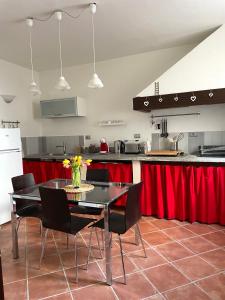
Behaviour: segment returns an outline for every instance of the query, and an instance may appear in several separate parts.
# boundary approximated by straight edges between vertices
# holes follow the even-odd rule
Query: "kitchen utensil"
[[[165,120],[161,119],[160,126],[161,132],[160,136],[163,137],[164,135],[164,121]]]
[[[167,126],[167,119],[164,119],[164,130],[165,128],[164,137],[167,138],[168,137]]]
[[[177,141],[179,141],[183,139],[184,137],[184,133],[179,133],[177,137]]]

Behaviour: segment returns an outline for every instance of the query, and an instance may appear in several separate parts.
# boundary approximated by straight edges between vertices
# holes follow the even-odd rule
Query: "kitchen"
[[[221,155],[214,157],[200,157],[199,146],[225,146],[225,123],[224,118],[225,104],[218,102],[225,97],[218,98],[218,93],[223,92],[225,68],[224,54],[225,16],[219,14],[225,7],[218,0],[213,4],[209,1],[195,1],[190,6],[186,3],[181,5],[176,1],[172,4],[180,13],[168,10],[163,1],[152,2],[142,1],[143,5],[138,5],[138,15],[139,25],[134,25],[135,2],[132,7],[126,0],[121,4],[116,4],[111,1],[99,1],[95,18],[96,71],[105,86],[100,89],[89,89],[87,86],[93,72],[91,13],[86,11],[75,21],[63,15],[61,30],[62,43],[63,75],[71,86],[71,90],[59,91],[54,88],[59,76],[59,62],[57,22],[54,17],[45,22],[34,21],[32,36],[33,48],[34,78],[41,90],[41,96],[32,96],[28,88],[31,80],[28,30],[25,21],[12,25],[13,20],[25,19],[29,16],[45,19],[45,15],[57,9],[66,9],[71,5],[75,6],[69,12],[76,16],[81,8],[70,1],[66,1],[59,7],[44,4],[39,8],[24,1],[24,10],[14,16],[2,14],[2,30],[9,31],[13,38],[8,38],[0,52],[1,80],[1,95],[14,95],[15,99],[10,103],[0,100],[0,119],[4,121],[19,122],[22,139],[25,173],[33,172],[37,183],[47,180],[58,172],[61,179],[64,152],[76,154],[81,151],[84,157],[93,159],[92,168],[101,163],[110,170],[111,181],[137,182],[144,178],[145,186],[141,199],[143,218],[143,236],[146,235],[146,244],[151,247],[149,257],[152,262],[155,254],[163,253],[172,235],[167,235],[174,228],[182,223],[184,237],[175,236],[172,245],[186,252],[190,251],[191,239],[205,242],[206,253],[192,251],[192,267],[197,256],[205,268],[214,270],[198,277],[190,276],[189,280],[163,287],[154,277],[154,270],[166,268],[157,263],[149,267],[153,275],[140,271],[136,272],[134,266],[131,272],[127,270],[131,285],[136,275],[149,292],[143,295],[137,290],[133,291],[134,299],[148,298],[153,299],[181,299],[184,293],[192,292],[201,299],[224,299],[224,205],[223,190],[224,182],[223,171],[225,159]],[[52,118],[43,118],[40,101],[58,99],[68,99],[79,97],[85,100],[85,116]],[[5,291],[7,300],[10,287],[18,286],[21,291],[21,299],[27,299],[23,291],[25,283],[31,284],[39,278],[34,276],[30,279],[23,274],[18,280],[10,268],[13,262],[11,256],[6,254],[12,244],[8,242],[2,247],[3,275],[6,274]],[[141,154],[131,154],[115,153],[114,141],[140,141]],[[185,133],[177,148],[185,153],[176,157],[144,155],[146,151],[176,150],[173,141],[179,133]],[[116,283],[109,292],[109,299],[126,299],[127,288]],[[34,292],[30,291],[30,298],[52,298],[57,294],[72,299],[72,293],[60,288],[58,292],[33,296]],[[177,266],[186,263],[184,256],[180,261],[168,263],[187,279],[187,272],[184,266]],[[121,24],[115,20],[126,18],[127,22],[123,34],[110,37],[109,33],[113,25],[113,32],[119,33]],[[110,154],[99,154],[100,140],[104,137],[109,146]],[[13,26],[22,41],[18,51],[13,51],[17,38],[9,26]],[[170,94],[178,100],[172,100],[169,108],[160,109]],[[162,122],[166,119],[168,137],[162,137]],[[160,27],[156,20],[161,17],[164,22],[173,20],[171,28],[163,23]],[[208,258],[211,252],[220,258],[221,265]],[[150,228],[155,228],[155,233],[159,228],[158,244],[155,240]],[[9,238],[9,228],[3,230],[4,241]],[[82,291],[72,288],[75,300]],[[160,256],[161,260],[171,261],[171,252],[168,256]],[[136,97],[143,107],[135,109]],[[204,92],[205,103],[201,103],[200,91]],[[79,35],[81,27],[88,44]],[[188,194],[190,181],[195,192]],[[211,216],[206,207],[212,201]],[[94,290],[94,286],[89,285],[82,290]],[[175,38],[168,38],[180,28]],[[184,203],[177,210],[177,201]],[[155,28],[155,36],[148,28]],[[210,225],[195,223],[190,227],[192,222],[202,222]],[[204,205],[195,207],[195,201]],[[198,236],[198,232],[204,232],[205,236]],[[8,8],[4,3],[1,12]],[[208,286],[217,296],[211,295]],[[128,45],[125,52],[124,44],[127,40]],[[221,205],[215,210],[214,203]],[[150,109],[150,105],[156,105],[155,109]],[[102,30],[103,23],[108,29]],[[202,24],[198,24],[200,15]],[[181,103],[180,107],[173,103]],[[32,234],[28,234],[32,242]],[[114,53],[117,47],[118,55]],[[190,200],[193,206],[188,206]]]

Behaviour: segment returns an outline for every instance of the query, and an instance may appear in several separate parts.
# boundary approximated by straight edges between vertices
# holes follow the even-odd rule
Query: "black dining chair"
[[[119,240],[120,250],[123,269],[124,281],[126,285],[126,277],[124,264],[123,255],[122,244],[120,235],[126,233],[132,226],[136,225],[136,231],[141,242],[145,257],[147,257],[144,244],[143,242],[138,223],[141,217],[140,204],[140,194],[142,182],[136,184],[131,186],[128,191],[127,196],[124,213],[112,212],[109,206],[109,232],[118,234]],[[104,229],[104,219],[101,219],[98,221],[89,227],[96,227]],[[110,243],[110,248],[112,241],[112,234],[111,236]],[[87,261],[89,261],[89,256]]]
[[[31,217],[40,219],[40,225],[41,223],[42,213],[42,209],[40,204],[35,201],[34,201],[27,199],[17,199],[19,198],[15,199],[15,214],[19,215],[17,226],[17,232],[22,218]],[[32,173],[22,175],[13,177],[11,180],[14,192],[15,192],[19,190],[27,188],[35,185],[35,182],[34,177]]]
[[[43,214],[42,221],[43,230],[42,237],[42,248],[40,260],[40,267],[44,255],[45,245],[46,240],[49,229],[59,231],[64,233],[74,235],[75,251],[75,256],[76,278],[76,282],[78,282],[77,244],[76,239],[78,232],[91,223],[96,220],[92,218],[87,218],[75,216],[70,214],[66,192],[62,189],[56,189],[43,187],[39,187],[40,194]],[[91,246],[89,243],[88,252],[88,257],[90,256]]]
[[[86,180],[88,181],[105,182],[109,182],[109,171],[106,169],[88,169],[86,175]],[[75,205],[74,206],[70,208],[71,213],[80,214],[97,215],[101,215],[102,211],[102,208],[86,207],[87,206]]]

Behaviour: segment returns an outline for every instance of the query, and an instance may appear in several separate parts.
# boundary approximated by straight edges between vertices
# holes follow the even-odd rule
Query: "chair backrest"
[[[140,182],[130,187],[128,192],[127,197],[125,209],[125,223],[126,231],[130,228],[135,224],[136,224],[141,217],[140,202],[140,194],[141,190],[142,182]]]
[[[87,170],[86,179],[88,181],[93,181],[104,182],[108,182],[109,180],[109,173],[108,169],[89,169]]]
[[[19,190],[33,186],[35,183],[34,177],[32,173],[27,173],[29,174],[26,174],[18,176],[11,178],[11,180],[14,192]],[[32,204],[30,200],[22,199],[16,199],[16,211],[18,211]]]
[[[70,232],[71,224],[71,217],[68,205],[68,201],[67,199],[66,192],[62,189],[56,189],[43,187],[39,187],[40,194],[42,207],[42,222],[44,227],[52,229],[69,233]]]
[[[35,185],[35,182],[34,177],[32,173],[27,173],[29,174],[26,174],[14,177],[11,179],[14,192],[15,191],[17,191],[21,189],[29,187]]]

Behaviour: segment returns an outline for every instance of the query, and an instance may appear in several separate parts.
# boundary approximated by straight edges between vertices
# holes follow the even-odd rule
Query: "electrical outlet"
[[[133,135],[135,139],[140,139],[141,138],[141,134],[135,134]]]
[[[189,132],[189,137],[198,137],[198,133],[196,132]]]
[[[90,140],[91,138],[91,136],[90,135],[86,135],[85,138],[86,140]]]

